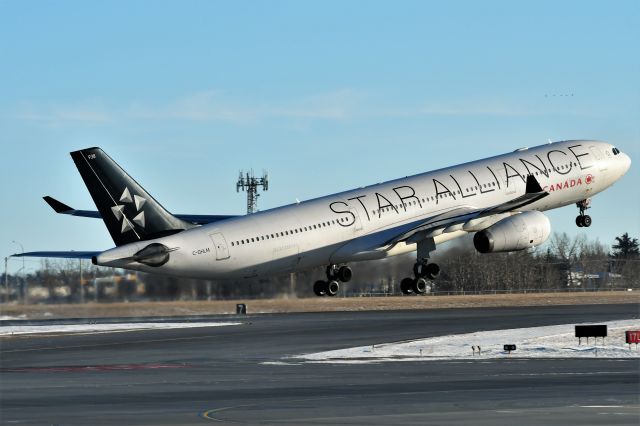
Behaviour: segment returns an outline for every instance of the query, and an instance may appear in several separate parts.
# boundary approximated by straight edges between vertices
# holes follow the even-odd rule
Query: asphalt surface
[[[81,425],[122,424],[174,425],[193,424],[328,424],[332,425],[449,424],[490,425],[513,422],[522,425],[576,424],[587,425],[638,425],[640,421],[640,362],[626,359],[502,360],[394,362],[358,364],[329,364],[303,363],[289,357],[303,353],[476,331],[622,319],[639,318],[638,304],[545,307],[287,314],[211,317],[205,319],[240,320],[243,326],[161,330],[61,336],[13,337],[0,339],[0,423],[5,424]]]

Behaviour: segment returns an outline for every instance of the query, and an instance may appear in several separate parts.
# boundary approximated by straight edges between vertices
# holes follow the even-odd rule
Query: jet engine
[[[503,252],[522,250],[539,245],[547,240],[551,232],[550,220],[542,213],[538,211],[528,211],[503,219],[486,229],[476,233],[474,236],[474,246],[480,253]]]

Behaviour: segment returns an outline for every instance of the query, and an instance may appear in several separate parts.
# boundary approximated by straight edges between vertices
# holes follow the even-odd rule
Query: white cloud
[[[362,93],[349,89],[342,89],[321,94],[269,103],[238,98],[228,93],[216,90],[208,90],[195,93],[161,103],[151,103],[147,101],[134,101],[120,107],[106,108],[101,101],[91,100],[69,103],[54,103],[39,105],[32,103],[23,103],[11,117],[23,120],[44,122],[51,125],[70,123],[105,124],[116,121],[139,120],[156,120],[201,121],[207,122],[216,121],[245,124],[263,120],[281,119],[304,120],[346,120],[354,118],[441,116],[523,116],[550,114],[568,114],[566,110],[551,110],[538,105],[521,103],[517,105],[494,100],[461,102],[432,102],[409,106],[390,105],[383,99],[374,100]],[[581,115],[577,110],[570,113]]]
[[[219,91],[205,91],[197,93],[169,102],[163,106],[151,105],[139,103],[132,105],[129,109],[129,115],[134,118],[151,119],[165,119],[209,121],[250,122],[262,119],[277,118],[341,119],[346,119],[353,113],[352,109],[355,103],[355,94],[349,90],[342,90],[320,95],[312,96],[296,101],[290,101],[277,104],[268,104],[256,102],[245,105],[241,104],[236,101],[229,101],[224,93]]]
[[[57,125],[66,122],[79,122],[91,124],[100,124],[112,121],[114,117],[108,112],[98,103],[94,101],[83,102],[70,104],[52,103],[42,105],[38,105],[31,102],[23,103],[17,108],[17,112],[10,114],[10,118],[29,121],[39,121],[51,125]]]

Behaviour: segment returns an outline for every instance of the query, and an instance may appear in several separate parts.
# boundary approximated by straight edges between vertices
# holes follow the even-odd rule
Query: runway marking
[[[189,368],[190,366],[183,364],[118,364],[114,365],[103,365],[81,366],[70,366],[48,367],[31,367],[9,368],[0,368],[0,372],[34,372],[38,373],[59,372],[93,372],[110,371],[133,370],[158,369],[172,369]]]
[[[258,403],[256,404],[245,404],[234,406],[230,406],[207,410],[200,413],[199,414],[202,418],[218,422],[242,423],[238,421],[234,421],[226,419],[221,419],[211,416],[212,414],[221,413],[221,412],[241,408],[254,407],[258,407],[267,405],[267,403]],[[289,399],[286,400],[287,403],[293,403],[313,401],[330,400],[343,399],[346,397],[340,396],[333,396],[329,397],[318,397],[314,398],[294,399],[293,400]]]
[[[625,408],[625,406],[621,405],[581,405],[580,408]]]
[[[137,340],[134,342],[129,341],[125,342],[120,342],[100,343],[88,345],[57,346],[25,349],[3,350],[3,353],[14,353],[40,351],[66,349],[88,348],[113,346],[130,345],[136,343],[152,343],[176,341],[199,340],[219,338],[221,336],[210,336],[184,337],[165,339],[157,339]]]
[[[605,374],[628,375],[628,372],[624,371],[597,371],[595,372],[560,372],[528,373],[516,373],[496,374],[486,375],[489,377],[498,377],[513,376],[517,377],[526,376],[572,376],[570,375],[579,376],[600,375]]]

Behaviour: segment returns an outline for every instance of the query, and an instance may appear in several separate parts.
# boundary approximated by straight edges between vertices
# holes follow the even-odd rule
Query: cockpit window
[[[614,147],[612,150],[612,151],[614,155],[618,155],[620,153],[620,149],[619,151],[618,149]]]

